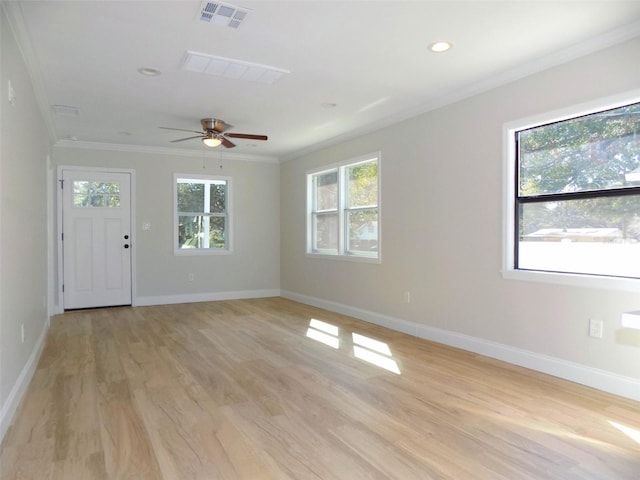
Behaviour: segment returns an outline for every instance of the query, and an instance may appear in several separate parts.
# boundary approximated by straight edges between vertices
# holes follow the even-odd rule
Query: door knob
[[[129,244],[125,244],[124,247],[126,249],[130,248],[129,247]]]
[[[129,237],[129,235],[124,235],[124,239],[128,239]]]

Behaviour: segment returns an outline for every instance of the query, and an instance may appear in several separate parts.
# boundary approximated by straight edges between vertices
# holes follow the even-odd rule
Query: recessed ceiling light
[[[153,67],[145,66],[147,67],[142,67],[138,69],[138,72],[143,75],[148,76],[157,76],[161,75],[161,71],[158,69]]]
[[[432,52],[439,53],[445,52],[451,49],[453,45],[451,42],[445,41],[438,41],[429,45],[429,48]]]

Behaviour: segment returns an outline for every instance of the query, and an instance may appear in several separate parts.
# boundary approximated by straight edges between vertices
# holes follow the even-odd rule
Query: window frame
[[[543,271],[537,270],[521,270],[516,268],[516,233],[519,220],[518,203],[517,198],[519,190],[519,173],[517,153],[516,132],[544,125],[568,120],[610,109],[640,102],[640,89],[613,96],[597,99],[592,101],[506,123],[503,126],[503,247],[501,275],[504,279],[564,285],[640,292],[640,279],[588,274]]]
[[[174,173],[173,178],[173,250],[175,256],[210,255],[228,255],[233,253],[233,216],[232,212],[233,196],[232,177],[228,176]],[[225,204],[225,210],[224,214],[214,212],[212,216],[225,217],[225,248],[179,248],[179,221],[178,202],[178,180],[192,180],[205,182],[226,181]]]
[[[381,152],[374,152],[369,154],[359,156],[307,171],[305,175],[307,195],[306,208],[306,245],[305,250],[307,257],[370,263],[382,263],[381,221],[382,217],[381,198],[382,185]],[[346,189],[347,184],[346,177],[349,168],[367,162],[375,162],[377,166],[377,204],[368,206],[348,207],[346,203],[348,196]],[[348,250],[349,240],[348,230],[346,226],[348,222],[347,217],[350,212],[368,210],[377,209],[377,251],[373,254]],[[330,249],[314,249],[315,238],[315,227],[314,216],[318,214],[328,214],[334,211],[337,217],[337,251]],[[315,183],[319,175],[335,171],[337,175],[337,209],[315,210],[316,194]]]

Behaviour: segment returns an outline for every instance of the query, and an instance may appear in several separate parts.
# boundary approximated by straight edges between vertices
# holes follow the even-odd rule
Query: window
[[[79,208],[90,208],[94,207],[101,208],[115,208],[120,207],[120,183],[115,183],[101,182],[81,180],[73,180],[73,206]]]
[[[190,175],[174,175],[175,196],[175,252],[181,254],[206,253],[227,253],[231,251],[231,221],[230,217],[231,205],[231,179],[227,177],[221,177]]]
[[[372,259],[378,262],[380,255],[379,160],[379,153],[348,161],[307,174],[308,211],[307,222],[307,253],[315,255],[328,255],[367,261]]]
[[[511,251],[507,251],[508,270],[627,279],[640,279],[640,103],[628,103],[614,108],[600,110],[548,123],[539,123],[519,128],[508,129],[509,159],[515,166],[511,175],[512,189],[510,233],[512,239],[507,244]]]

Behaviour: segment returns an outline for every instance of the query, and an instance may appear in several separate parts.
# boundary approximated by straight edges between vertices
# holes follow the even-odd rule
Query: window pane
[[[377,162],[368,162],[352,166],[347,168],[348,190],[348,197],[347,204],[348,208],[373,206],[377,206],[378,196]]]
[[[640,277],[640,195],[623,196],[524,204],[520,206],[520,227],[518,249],[518,268],[523,269],[630,277]]]
[[[210,204],[209,208],[209,212],[214,213],[224,213],[226,209],[226,181],[214,181],[209,186],[210,196],[209,200]]]
[[[378,252],[378,221],[377,209],[365,209],[367,210],[348,211],[346,217],[347,228],[349,233],[347,250],[350,252]]]
[[[520,196],[528,196],[542,194],[576,192],[618,188],[626,186],[633,180],[633,173],[640,165],[640,103],[627,106],[517,132],[520,175]]]
[[[209,248],[213,248],[224,249],[226,246],[226,221],[225,217],[215,216],[217,217],[210,217]]]
[[[73,201],[74,207],[96,207],[111,208],[120,207],[120,183],[96,182],[91,181],[73,180]]]
[[[332,210],[336,210],[338,206],[338,174],[336,170],[322,174],[314,175],[315,193],[315,211]]]
[[[314,214],[313,217],[314,243],[313,248],[317,250],[337,250],[338,246],[338,217],[337,213],[322,213],[318,214]]]
[[[178,180],[177,187],[177,207],[179,212],[204,212],[204,189],[205,185],[202,183],[190,183],[192,182]]]
[[[225,217],[196,215],[179,215],[179,248],[215,248],[222,249],[226,248],[226,243],[225,233],[226,221]]]

